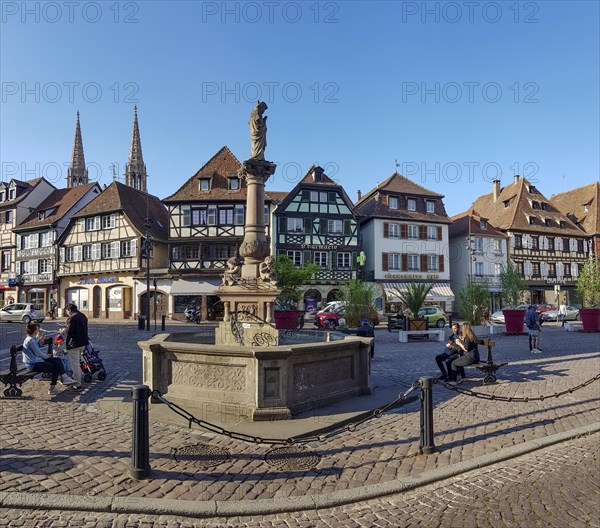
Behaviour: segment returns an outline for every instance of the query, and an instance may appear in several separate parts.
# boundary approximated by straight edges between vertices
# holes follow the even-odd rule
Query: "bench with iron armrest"
[[[492,349],[495,344],[494,340],[484,339],[479,339],[477,344],[487,347],[487,358],[485,363],[481,363],[483,362],[467,365],[477,369],[485,373],[483,380],[483,385],[496,383],[497,379],[495,374],[498,369],[508,364],[507,362],[501,363],[494,363],[492,356]]]
[[[17,368],[17,354],[23,351],[23,345],[13,345],[10,349],[10,363],[8,371],[4,371],[0,372],[0,380],[4,385],[8,386],[4,391],[4,397],[17,398],[22,396],[22,391],[20,387],[27,381],[41,373],[35,372],[30,372],[27,367]],[[52,346],[51,342],[48,346],[48,351],[50,355],[52,351]]]

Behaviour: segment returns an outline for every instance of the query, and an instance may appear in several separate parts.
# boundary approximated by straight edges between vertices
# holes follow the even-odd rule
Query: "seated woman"
[[[450,374],[451,378],[450,384],[457,384],[457,374],[460,368],[471,364],[478,363],[480,360],[478,348],[478,338],[474,333],[471,326],[467,321],[462,326],[462,337],[455,340],[457,347],[463,351],[463,355],[452,361]]]
[[[71,385],[75,383],[65,372],[64,366],[60,358],[49,357],[40,349],[40,345],[43,345],[43,336],[40,336],[40,328],[38,323],[31,322],[26,325],[26,331],[27,335],[23,343],[22,359],[24,364],[28,367],[29,372],[42,373],[51,373],[51,382],[48,394],[57,394],[56,384],[59,377],[63,385]]]

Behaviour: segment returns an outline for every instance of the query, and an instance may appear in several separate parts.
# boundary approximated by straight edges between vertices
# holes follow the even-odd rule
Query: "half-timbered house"
[[[558,210],[574,222],[578,227],[584,231],[588,238],[588,240],[596,255],[600,255],[600,182],[596,182],[573,190],[553,195],[550,199],[550,203]]]
[[[21,288],[23,284],[23,278],[20,274],[16,264],[17,236],[13,229],[26,219],[35,208],[56,188],[42,177],[32,180],[22,181],[13,178],[8,182],[0,182],[0,305],[16,302],[25,302],[25,291]]]
[[[354,214],[354,205],[342,187],[324,173],[324,169],[318,166],[312,166],[306,175],[294,188],[275,211],[276,224],[275,250],[277,255],[286,255],[292,260],[295,266],[300,267],[307,263],[316,263],[320,268],[315,277],[304,288],[303,297],[305,310],[316,308],[319,303],[323,304],[338,298],[340,285],[357,277],[359,246],[358,223]]]
[[[164,281],[164,287],[170,291],[170,309],[174,317],[183,318],[186,307],[194,303],[201,311],[201,319],[216,319],[222,316],[223,307],[215,293],[219,285],[228,259],[238,255],[238,248],[243,240],[246,209],[247,188],[245,181],[237,174],[242,165],[225,145],[174,193],[163,200],[168,208],[169,218],[168,231],[169,235],[170,278]],[[265,196],[265,225],[267,240],[271,241],[271,213],[285,193],[266,191]]]
[[[166,208],[157,197],[118,182],[113,182],[94,199],[73,216],[59,240],[60,308],[69,302],[75,303],[82,312],[93,318],[132,318],[137,314],[146,315],[146,274],[149,266],[152,282],[155,278],[164,276],[168,270],[167,231],[168,217]],[[165,292],[157,292],[155,300],[159,317],[167,312]],[[145,243],[148,237],[151,243],[149,250],[149,264],[146,258]]]
[[[448,226],[451,222],[446,212],[442,195],[428,190],[396,172],[381,184],[359,198],[356,204],[356,214],[360,216],[360,227],[366,259],[366,268],[372,271],[382,299],[386,301],[386,312],[399,303],[398,293],[407,289],[410,283],[427,283],[433,285],[426,299],[427,303],[437,304],[450,313],[453,308],[454,295],[450,285],[449,267],[447,263],[448,245]]]
[[[563,214],[528,180],[515,174],[513,183],[502,187],[499,180],[495,180],[492,185],[492,193],[481,196],[474,202],[473,208],[477,213],[487,216],[492,226],[509,236],[509,257],[516,265],[528,287],[530,302],[538,304],[559,304],[558,294],[562,291],[560,300],[564,300],[567,304],[574,301],[573,293],[579,272],[582,268],[588,253],[585,233],[576,226],[573,221]]]
[[[101,190],[97,182],[64,189],[56,189],[21,223],[13,229],[17,236],[16,263],[16,268],[23,281],[22,290],[25,294],[25,301],[44,307],[46,311],[50,308],[50,298],[56,299],[58,287],[56,276],[58,257],[58,246],[54,243],[60,236],[67,225],[72,215],[100,194]]]

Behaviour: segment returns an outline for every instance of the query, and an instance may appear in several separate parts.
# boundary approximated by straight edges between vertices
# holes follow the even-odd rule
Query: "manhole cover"
[[[308,451],[303,448],[295,446],[287,446],[271,449],[265,456],[265,460],[271,465],[283,470],[309,470],[317,466],[320,460],[320,455]]]
[[[193,466],[203,468],[216,466],[228,460],[230,456],[229,452],[225,449],[217,447],[201,444],[196,444],[173,449],[172,453],[174,458],[177,462],[186,462]]]

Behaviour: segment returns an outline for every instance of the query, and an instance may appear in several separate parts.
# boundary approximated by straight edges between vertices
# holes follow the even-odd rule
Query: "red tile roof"
[[[564,215],[575,220],[585,231],[589,235],[600,235],[600,181],[565,192],[555,195],[550,198],[550,203]],[[587,205],[587,211],[584,210]]]
[[[497,230],[489,223],[488,219],[481,216],[471,209],[469,210],[451,217],[452,223],[449,227],[449,237],[453,238],[458,236],[462,236],[469,233],[473,235],[495,237],[507,238],[507,235]],[[487,229],[482,229],[479,221],[484,220],[487,222]]]

